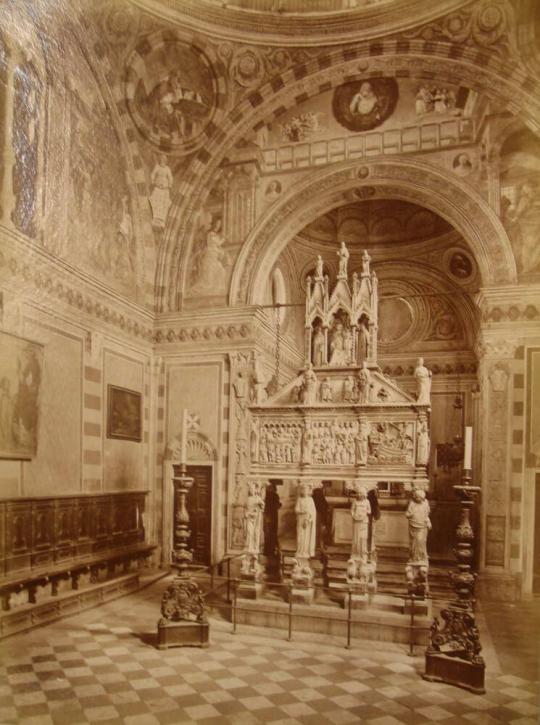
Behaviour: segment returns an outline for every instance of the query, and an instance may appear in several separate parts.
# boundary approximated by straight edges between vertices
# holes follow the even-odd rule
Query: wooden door
[[[212,503],[212,467],[207,465],[187,465],[187,474],[195,480],[187,496],[187,507],[189,512],[191,533],[189,545],[193,552],[193,563],[209,565],[211,560],[211,525]]]

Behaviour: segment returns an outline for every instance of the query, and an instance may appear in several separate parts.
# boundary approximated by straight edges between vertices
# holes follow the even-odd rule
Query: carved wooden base
[[[426,665],[426,669],[423,678],[428,681],[442,682],[454,685],[466,689],[475,694],[485,694],[485,663],[477,664],[459,658],[453,657],[440,653],[431,653],[427,652],[425,657]]]
[[[158,649],[166,649],[171,647],[186,646],[209,647],[209,622],[197,622],[181,621],[177,622],[164,619],[160,619],[158,623]]]
[[[208,646],[209,630],[204,599],[197,583],[187,575],[174,577],[163,594],[161,605],[162,618],[158,622],[158,648],[163,649],[176,646]]]

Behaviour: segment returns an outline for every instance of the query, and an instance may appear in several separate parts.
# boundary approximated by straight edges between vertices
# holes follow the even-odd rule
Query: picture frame
[[[41,382],[43,374],[44,345],[3,331],[0,334],[0,427],[0,460],[30,460],[37,454]]]
[[[138,392],[121,387],[109,384],[107,398],[108,402],[107,409],[107,438],[129,441],[142,442],[142,394]]]

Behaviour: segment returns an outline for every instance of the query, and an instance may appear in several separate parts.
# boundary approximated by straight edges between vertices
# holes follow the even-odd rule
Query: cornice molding
[[[482,322],[487,323],[500,323],[506,326],[510,323],[520,323],[520,330],[526,330],[521,323],[530,323],[531,329],[538,328],[538,320],[540,316],[540,284],[524,286],[504,286],[493,288],[483,288],[477,293],[475,301],[480,311]]]
[[[7,288],[14,284],[17,295],[33,300],[54,299],[56,305],[60,304],[112,326],[122,333],[148,342],[152,341],[153,323],[154,317],[151,311],[121,296],[115,291],[29,241],[24,236],[3,227],[0,230],[2,237],[2,249],[0,253],[0,278]]]
[[[216,4],[201,0],[130,0],[136,7],[162,20],[185,27],[199,34],[204,34],[223,41],[245,42],[258,45],[279,45],[283,47],[305,47],[325,45],[344,45],[344,39],[350,41],[367,40],[409,30],[471,5],[471,0],[441,0],[427,3],[423,0],[396,0],[390,3],[334,12],[312,12],[308,14],[281,12],[263,12],[231,7],[220,7]]]

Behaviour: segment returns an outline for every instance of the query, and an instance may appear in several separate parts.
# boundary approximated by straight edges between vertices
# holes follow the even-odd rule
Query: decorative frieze
[[[53,270],[49,271],[44,268],[33,267],[29,264],[21,264],[15,256],[10,256],[0,251],[0,271],[5,267],[13,276],[18,277],[38,290],[40,295],[44,292],[71,307],[121,330],[125,334],[150,342],[153,338],[153,329],[136,319],[132,318],[109,305],[104,304],[88,294],[82,292],[66,282],[64,278],[59,278]]]

